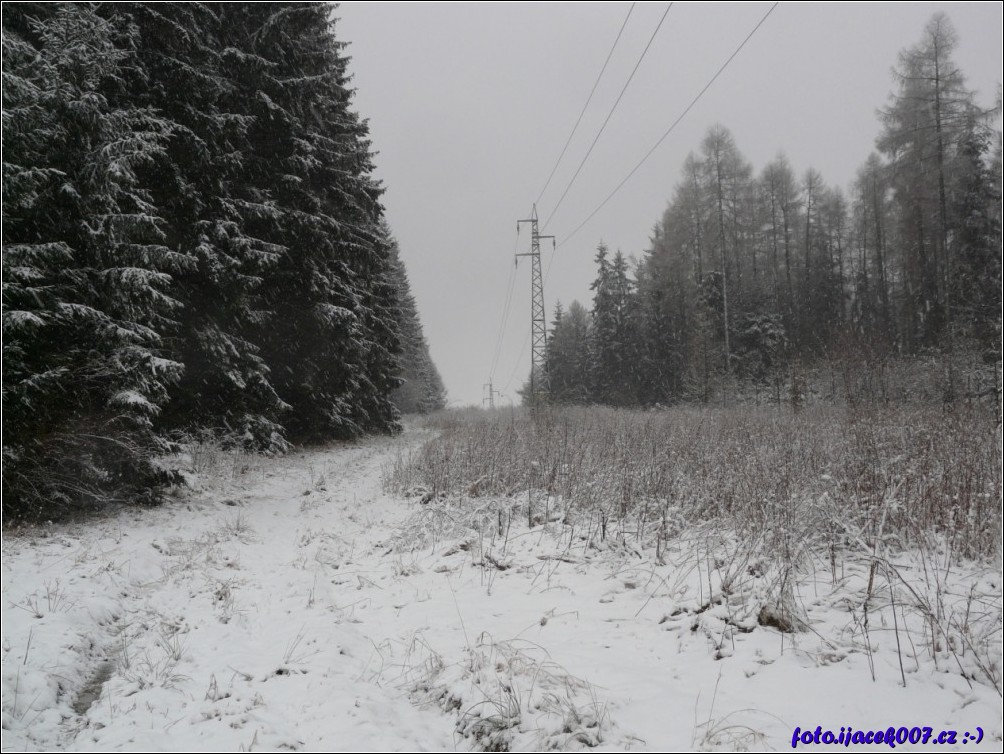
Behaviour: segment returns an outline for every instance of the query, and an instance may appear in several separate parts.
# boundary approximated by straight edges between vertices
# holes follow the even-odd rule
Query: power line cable
[[[511,302],[515,284],[515,271],[516,267],[515,264],[510,269],[506,295],[503,308],[501,320],[489,377],[490,381],[494,380],[494,376],[499,360],[506,327],[511,309]],[[519,227],[517,223],[516,236],[514,243],[514,254],[518,250],[519,234]]]
[[[507,283],[505,299],[491,366],[489,374],[489,380],[493,379],[499,360],[506,327],[508,321],[514,287],[515,277],[514,270],[511,268],[509,279]]]
[[[768,18],[780,4],[777,0],[747,35],[728,58],[677,118],[648,151],[641,160],[601,203],[572,231],[563,238],[556,248],[560,248],[582,229],[619,191],[641,167],[697,103],[731,63]],[[528,334],[524,340],[516,366],[510,376],[505,389],[507,390],[517,372],[529,338]],[[555,249],[552,253],[544,278],[546,284],[555,256]],[[556,211],[557,205],[550,215]]]
[[[559,248],[570,240],[608,203],[641,167],[709,89],[779,5],[779,1],[774,3],[697,95],[629,173],[599,205],[574,229],[562,239]]]
[[[637,3],[632,3],[601,69],[570,133],[535,203],[540,204],[542,198],[550,184],[579,126],[601,80],[629,19]]]
[[[539,203],[550,184],[579,126],[612,57],[613,53],[634,10],[636,4],[634,1],[628,11],[587,98],[571,131],[545,183],[538,196],[534,206]],[[510,280],[506,303],[503,312],[503,317],[499,335],[496,345],[496,350],[492,365],[490,379],[494,379],[494,374],[498,364],[504,330],[508,317],[512,293],[514,285],[514,267],[510,275]],[[526,334],[514,367],[506,383],[503,392],[508,390],[519,369],[520,363],[529,341],[529,334]],[[518,232],[519,228],[517,224],[517,248],[518,246]],[[553,250],[552,252],[551,263],[553,263]],[[625,92],[622,88],[621,96]],[[606,120],[609,120],[609,113]],[[578,170],[581,170],[581,163]]]
[[[514,367],[502,391],[503,392],[507,392],[513,381],[519,369],[522,358],[526,351],[527,346],[529,342],[530,331],[527,331]]]
[[[558,201],[543,224],[543,228],[546,229],[550,221],[558,210],[581,171],[605,129],[648,51],[664,21],[674,3],[670,2],[663,14],[637,62],[592,142],[590,146],[571,179],[567,185]]]
[[[633,2],[629,9],[581,111],[535,203],[539,203],[550,184],[574,136],[604,74],[615,49],[632,14],[636,4]],[[672,1],[667,8],[627,81],[587,153],[552,213],[552,216],[575,180],[626,90],[652,42],[662,23],[672,6]],[[491,379],[493,379],[500,353],[504,330],[508,315],[514,282],[514,274],[510,275],[510,288],[508,293],[498,340],[496,344],[496,352],[491,371]],[[504,391],[508,390],[518,370],[529,340],[529,333],[524,339],[513,370],[506,383]],[[548,269],[548,274],[554,257],[553,250]],[[518,226],[517,228],[517,245],[518,243]]]

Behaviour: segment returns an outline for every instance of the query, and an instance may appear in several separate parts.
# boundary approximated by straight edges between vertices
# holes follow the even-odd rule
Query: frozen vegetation
[[[114,508],[97,518],[4,532],[3,585],[3,728],[5,749],[417,749],[448,750],[609,749],[788,749],[795,730],[922,728],[957,730],[961,750],[963,733],[983,729],[982,751],[1001,745],[1000,449],[988,411],[873,411],[866,422],[848,411],[631,412],[593,409],[546,413],[445,414],[401,435],[265,458],[207,444],[190,446],[189,487],[158,509]]]

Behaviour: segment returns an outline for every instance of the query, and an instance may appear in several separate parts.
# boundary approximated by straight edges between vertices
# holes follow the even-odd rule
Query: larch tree
[[[878,141],[879,148],[889,159],[901,233],[903,271],[909,308],[908,346],[936,343],[946,328],[950,329],[953,316],[950,279],[954,263],[952,243],[953,219],[950,215],[949,186],[957,169],[961,146],[972,121],[974,98],[952,56],[957,43],[957,36],[947,16],[938,12],[928,23],[918,44],[902,52],[893,73],[898,89],[881,115],[883,131]],[[949,332],[948,345],[954,341]]]

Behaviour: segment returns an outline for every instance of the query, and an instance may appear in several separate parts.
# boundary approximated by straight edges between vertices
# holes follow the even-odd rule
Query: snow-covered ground
[[[892,592],[878,574],[867,630],[862,612],[868,567],[826,563],[800,575],[794,595],[805,622],[802,632],[784,633],[759,623],[759,565],[746,559],[730,562],[692,542],[671,542],[659,556],[588,536],[582,522],[556,519],[529,529],[516,501],[432,499],[420,489],[402,497],[384,492],[382,480],[389,463],[430,436],[413,429],[402,435],[264,460],[222,455],[196,460],[203,471],[195,487],[159,509],[121,509],[100,518],[3,534],[3,750],[72,749],[352,749],[431,750],[581,748],[656,750],[664,748],[791,749],[793,730],[924,728],[958,730],[956,749],[999,750],[1003,738],[1001,696],[979,672],[973,648],[1000,661],[1000,565],[949,569],[932,581],[929,563],[904,558],[896,566],[918,593]],[[928,623],[916,606],[933,584],[945,618],[973,634],[960,640]],[[980,744],[963,738],[983,730]]]

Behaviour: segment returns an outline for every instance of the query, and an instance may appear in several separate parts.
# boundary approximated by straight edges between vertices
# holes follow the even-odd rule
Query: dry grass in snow
[[[913,726],[985,731],[983,751],[1001,745],[1000,446],[994,418],[974,408],[945,412],[912,408],[859,414],[819,409],[794,415],[760,411],[557,411],[535,417],[516,412],[448,414],[404,435],[262,459],[203,444],[192,445],[191,488],[158,510],[121,509],[93,519],[4,533],[3,606],[3,723],[5,747],[16,749],[346,749],[509,750],[788,749],[794,728]]]

